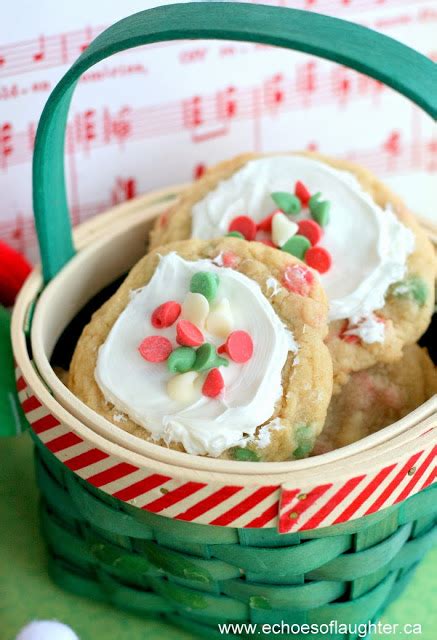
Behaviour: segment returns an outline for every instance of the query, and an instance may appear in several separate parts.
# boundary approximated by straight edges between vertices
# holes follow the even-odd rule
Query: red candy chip
[[[226,341],[226,351],[229,356],[234,362],[241,363],[247,362],[253,356],[253,342],[251,336],[245,331],[238,330],[230,333]]]
[[[349,324],[348,320],[345,320],[340,330],[339,334],[339,338],[343,341],[350,344],[356,344],[361,342],[361,340],[359,336],[351,334],[349,336],[346,332],[350,329],[352,328]]]
[[[258,241],[266,245],[267,246],[271,247],[276,248],[276,245],[269,239],[264,239],[266,238],[258,240]]]
[[[273,217],[276,213],[281,212],[279,209],[272,212],[272,213],[267,216],[257,224],[257,230],[259,231],[263,231],[267,233],[271,233],[272,227],[272,221]]]
[[[257,230],[257,226],[255,222],[250,217],[246,216],[238,216],[232,220],[229,226],[229,232],[235,231],[239,232],[244,236],[246,240],[251,241],[255,239]]]
[[[181,320],[177,323],[176,332],[176,340],[180,345],[194,347],[198,347],[204,343],[204,337],[202,333],[194,324],[189,321],[185,320]]]
[[[240,259],[238,255],[231,251],[227,251],[227,252],[222,253],[221,259],[222,259],[223,266],[229,268],[233,268],[237,266],[240,261]]]
[[[305,297],[309,295],[314,281],[314,277],[313,273],[303,265],[297,264],[290,264],[284,271],[282,281],[284,287],[292,292]]]
[[[141,355],[146,361],[156,363],[165,361],[173,350],[171,342],[168,338],[161,336],[149,336],[142,341],[138,348]]]
[[[307,265],[313,268],[322,274],[327,272],[330,268],[332,264],[332,259],[330,254],[327,250],[322,247],[310,247],[305,254],[305,261]]]
[[[174,324],[181,312],[181,305],[177,302],[173,301],[169,301],[162,304],[156,308],[152,314],[151,318],[151,322],[154,327],[160,329],[169,327]]]
[[[309,191],[305,185],[300,181],[297,181],[295,185],[295,194],[300,200],[302,204],[305,208],[308,204],[311,195]]]
[[[227,353],[226,344],[223,344],[217,348],[217,353],[220,354],[225,354]]]
[[[310,241],[313,246],[317,244],[320,240],[322,236],[323,232],[321,226],[314,220],[309,219],[307,220],[302,220],[298,222],[298,234],[306,237]]]
[[[209,371],[202,387],[202,391],[203,395],[213,398],[218,396],[222,391],[224,387],[224,381],[221,373],[218,368],[214,368]]]

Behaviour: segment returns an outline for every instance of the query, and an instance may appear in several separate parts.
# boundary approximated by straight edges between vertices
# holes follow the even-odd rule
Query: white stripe
[[[190,496],[160,512],[169,517],[174,517],[185,512],[188,509],[196,505],[200,502],[214,494],[218,491],[223,488],[223,485],[208,485]],[[242,489],[234,495],[227,498],[214,507],[208,510],[203,514],[194,519],[193,522],[208,522],[213,519],[216,512],[219,516],[224,510],[228,510],[231,506],[240,501],[244,495],[247,495],[247,490]]]
[[[44,406],[41,406],[37,408],[25,413],[27,419],[31,425],[41,418],[43,418],[47,417],[51,415]]]
[[[414,488],[414,489],[411,495],[418,492],[419,488],[423,486],[426,482],[435,472],[435,461],[433,465],[432,463],[425,473],[418,482]],[[427,486],[429,486],[436,482],[436,478],[434,478],[434,480]]]
[[[56,457],[63,463],[71,458],[73,458],[89,450],[89,445],[86,441],[75,445],[71,446],[64,450],[60,451],[56,453]],[[51,432],[55,431],[52,428]]]
[[[37,434],[38,438],[45,444],[54,439],[68,433],[68,429],[62,424]],[[60,453],[56,453],[57,458]]]
[[[326,490],[324,494],[319,497],[316,501],[295,520],[289,520],[292,522],[292,526],[291,530],[295,531],[301,528],[315,513],[319,511],[324,505],[338,490],[343,483],[339,483]],[[296,510],[298,513],[300,508],[303,508],[305,504],[305,500],[298,500],[297,497],[288,505],[286,509],[281,512],[281,515],[291,513]],[[313,491],[318,487],[313,487],[307,490],[303,490],[297,495],[308,494]]]
[[[206,486],[180,501],[165,510],[165,514],[172,518],[179,514],[184,512],[188,509],[197,504],[206,498],[207,498],[213,494],[218,490],[216,486],[212,485],[208,485]],[[180,483],[180,485],[186,483]],[[166,484],[166,489],[168,486]]]
[[[106,470],[114,465],[114,460],[112,457],[108,457],[85,467],[74,472],[85,480],[93,476]],[[101,489],[105,492],[104,488]]]
[[[147,504],[155,500],[164,496],[168,492],[170,492],[178,488],[187,482],[175,479],[170,479],[170,480],[149,491],[148,492],[137,497],[137,498],[131,503],[140,508],[143,508]],[[167,490],[162,492],[161,489]]]
[[[409,456],[398,463],[385,479],[369,497],[365,501],[354,514],[352,519],[355,519],[364,516],[373,503],[380,497],[411,456]],[[389,496],[385,501],[378,509],[378,511],[394,503],[394,498]],[[402,487],[411,480],[412,476],[405,475],[405,476],[397,486],[397,488]],[[396,496],[400,493],[396,488],[395,491],[390,495]],[[373,477],[377,475],[376,472]],[[421,455],[420,459],[422,459]],[[417,460],[415,464],[417,464]]]
[[[18,397],[21,405],[26,399],[27,399],[33,395],[33,394],[29,387],[27,385],[24,389],[19,392],[18,393]]]
[[[374,475],[368,475],[360,481],[354,489],[347,494],[332,510],[329,514],[327,514],[319,524],[317,528],[326,526],[333,523],[339,515],[343,512],[346,507],[346,505],[352,503],[355,498],[363,491],[364,491],[369,482],[373,480]],[[339,484],[337,490],[343,485]]]
[[[270,507],[274,504],[277,503],[280,495],[280,488],[259,502],[252,508],[244,514],[236,519],[231,523],[233,527],[243,527],[249,523],[258,516],[259,516]],[[275,515],[272,519],[276,519]]]
[[[127,474],[119,479],[113,481],[106,484],[101,487],[105,492],[111,495],[134,484],[139,481],[150,475],[150,472],[144,469],[138,469]],[[122,461],[118,459],[110,458],[110,463],[107,468],[109,468],[118,464],[122,463]]]
[[[248,497],[253,494],[254,490],[253,487],[245,487],[231,496],[224,502],[220,503],[197,518],[195,520],[196,522],[209,523],[239,504]],[[215,487],[216,492],[221,487]]]

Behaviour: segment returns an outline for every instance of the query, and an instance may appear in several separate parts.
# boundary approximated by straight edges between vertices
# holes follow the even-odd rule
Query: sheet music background
[[[410,103],[382,85],[347,69],[306,55],[244,43],[189,41],[159,44],[122,53],[94,67],[80,82],[71,107],[66,144],[66,171],[73,219],[76,224],[119,202],[160,186],[187,181],[200,175],[205,167],[240,151],[310,148],[361,162],[394,186],[417,212],[437,220],[437,189],[435,177],[437,166],[437,140],[432,121]],[[31,204],[31,156],[37,121],[49,93],[87,43],[108,25],[130,13],[166,2],[142,0],[61,3],[47,0],[38,3],[16,0],[2,17],[0,29],[0,237],[36,260],[37,254]],[[267,3],[317,11],[359,22],[398,39],[436,60],[437,2],[425,0],[263,0]]]

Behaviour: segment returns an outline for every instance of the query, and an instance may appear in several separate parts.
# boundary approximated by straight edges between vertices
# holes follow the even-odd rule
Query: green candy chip
[[[286,252],[302,260],[303,260],[306,252],[310,247],[311,245],[310,241],[304,236],[298,234],[291,237],[281,248],[281,250]]]
[[[317,192],[311,196],[308,202],[308,205],[311,212],[312,212],[313,208],[319,203],[321,196],[321,192]]]
[[[241,239],[245,239],[242,233],[241,233],[237,231],[233,231],[226,234],[226,237],[235,237]]]
[[[213,301],[217,294],[219,283],[219,278],[217,274],[209,272],[198,272],[192,276],[190,284],[190,291],[193,293],[199,293],[205,296],[209,302]]]
[[[256,462],[260,460],[260,459],[257,453],[249,449],[241,447],[235,447],[231,449],[231,454],[234,460],[243,461],[247,461]]]
[[[193,370],[201,372],[203,371],[207,371],[213,368],[217,368],[221,366],[228,366],[230,362],[226,359],[221,357],[217,354],[216,347],[210,343],[205,343],[197,349],[195,361],[193,366]]]
[[[172,351],[167,360],[167,367],[171,373],[186,373],[192,369],[196,359],[196,353],[195,349],[188,347],[179,347]]]
[[[428,297],[428,288],[426,282],[418,276],[413,276],[403,281],[393,284],[392,291],[393,295],[398,298],[404,298],[414,300],[419,306],[423,306],[425,304]]]
[[[298,197],[293,194],[286,192],[275,192],[271,194],[272,199],[281,211],[289,215],[295,215],[299,213],[301,209],[301,202]]]
[[[307,457],[312,450],[314,445],[314,435],[310,426],[306,425],[305,426],[299,427],[296,432],[296,439],[298,446],[293,452],[293,456],[295,459],[299,459]]]
[[[316,201],[310,209],[313,219],[322,227],[326,226],[329,222],[330,218],[330,206],[331,206],[329,201]]]

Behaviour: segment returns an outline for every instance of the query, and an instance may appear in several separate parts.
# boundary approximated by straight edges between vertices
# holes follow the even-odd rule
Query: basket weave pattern
[[[339,623],[359,624],[377,618],[392,599],[396,598],[409,579],[415,566],[437,538],[437,517],[436,484],[396,506],[370,516],[341,525],[297,534],[280,535],[273,529],[240,529],[208,526],[177,521],[140,510],[103,493],[80,479],[39,444],[36,449],[38,483],[42,493],[42,523],[50,554],[50,571],[53,578],[64,588],[142,615],[162,615],[194,632],[210,635],[217,631],[217,624],[228,622],[323,624],[335,619]]]

